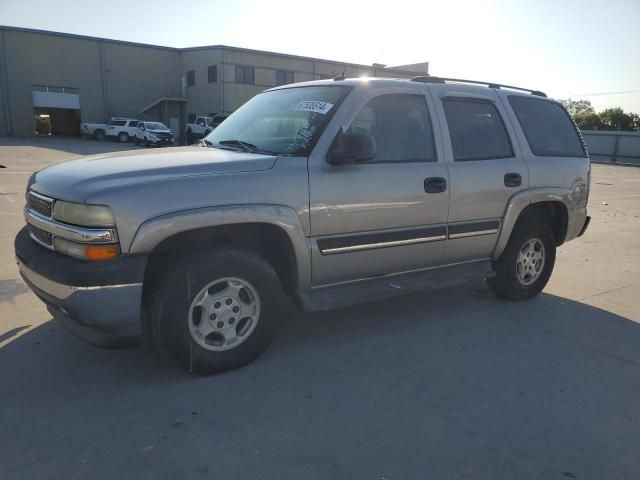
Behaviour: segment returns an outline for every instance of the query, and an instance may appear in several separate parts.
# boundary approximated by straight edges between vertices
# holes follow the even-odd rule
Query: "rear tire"
[[[203,250],[178,256],[167,267],[166,272],[159,281],[153,292],[149,310],[151,332],[154,344],[158,349],[186,371],[207,374],[239,368],[253,361],[268,347],[275,335],[282,316],[282,289],[278,276],[268,262],[254,253],[231,247],[221,247],[214,250]],[[252,314],[239,318],[252,308]],[[251,327],[243,334],[241,329]],[[238,285],[246,285],[238,291]]]
[[[124,132],[120,132],[118,135],[118,138],[119,142],[124,143],[128,142],[129,141],[129,137],[128,133]]]
[[[505,298],[513,300],[523,300],[537,296],[546,285],[552,273],[555,264],[556,248],[555,239],[552,229],[544,215],[533,213],[526,214],[519,219],[504,251],[498,260],[494,262],[495,277],[487,280],[489,287],[497,294]]]
[[[194,142],[193,134],[191,129],[188,129],[186,133],[186,141],[187,145],[192,145]]]
[[[102,130],[96,130],[93,135],[93,136],[96,140],[100,141],[104,140],[105,134],[106,133]]]

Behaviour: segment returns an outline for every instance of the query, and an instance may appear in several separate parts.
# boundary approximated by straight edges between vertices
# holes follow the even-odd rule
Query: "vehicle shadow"
[[[527,302],[511,302],[495,298],[481,282],[446,290],[427,292],[333,312],[292,315],[269,350],[254,363],[242,369],[211,377],[190,376],[144,347],[118,351],[101,350],[81,343],[51,321],[18,337],[0,349],[0,445],[0,477],[17,478],[389,478],[633,478],[639,470],[640,420],[637,404],[640,392],[640,330],[635,322],[600,309],[547,294]]]

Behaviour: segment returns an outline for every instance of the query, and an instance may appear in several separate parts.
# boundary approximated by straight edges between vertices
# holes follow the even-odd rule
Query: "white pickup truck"
[[[228,114],[218,114],[220,115],[206,116],[197,116],[194,121],[185,125],[187,144],[191,144],[196,140],[206,136],[227,118]]]
[[[103,123],[89,123],[83,122],[81,126],[81,133],[86,136],[91,137],[97,140],[103,140],[105,136],[107,126]]]
[[[110,137],[110,139],[116,139],[120,142],[125,143],[134,138],[136,134],[138,125],[142,121],[138,119],[122,117],[112,117],[106,124],[102,123],[89,123],[83,122],[81,128],[82,134],[93,137],[95,139],[102,140],[106,137]]]

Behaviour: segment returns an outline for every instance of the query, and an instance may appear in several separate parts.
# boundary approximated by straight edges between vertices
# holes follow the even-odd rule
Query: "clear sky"
[[[432,75],[468,78],[516,85],[545,91],[555,98],[587,98],[599,109],[615,106],[640,113],[640,0],[558,0],[382,1],[322,0],[318,1],[200,0],[102,0],[0,0],[0,24],[73,33],[178,47],[222,44],[366,64],[377,62],[392,65],[429,61]]]

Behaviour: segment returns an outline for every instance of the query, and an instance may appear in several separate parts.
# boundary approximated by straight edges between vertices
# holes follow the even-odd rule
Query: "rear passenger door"
[[[515,133],[506,111],[493,90],[489,88],[483,89],[461,85],[433,85],[432,90],[443,126],[444,148],[449,170],[450,192],[450,203],[448,219],[448,239],[445,257],[446,264],[491,257],[501,226],[501,221],[510,198],[520,190],[528,188],[529,183],[527,166],[520,153],[519,147],[515,140]]]

